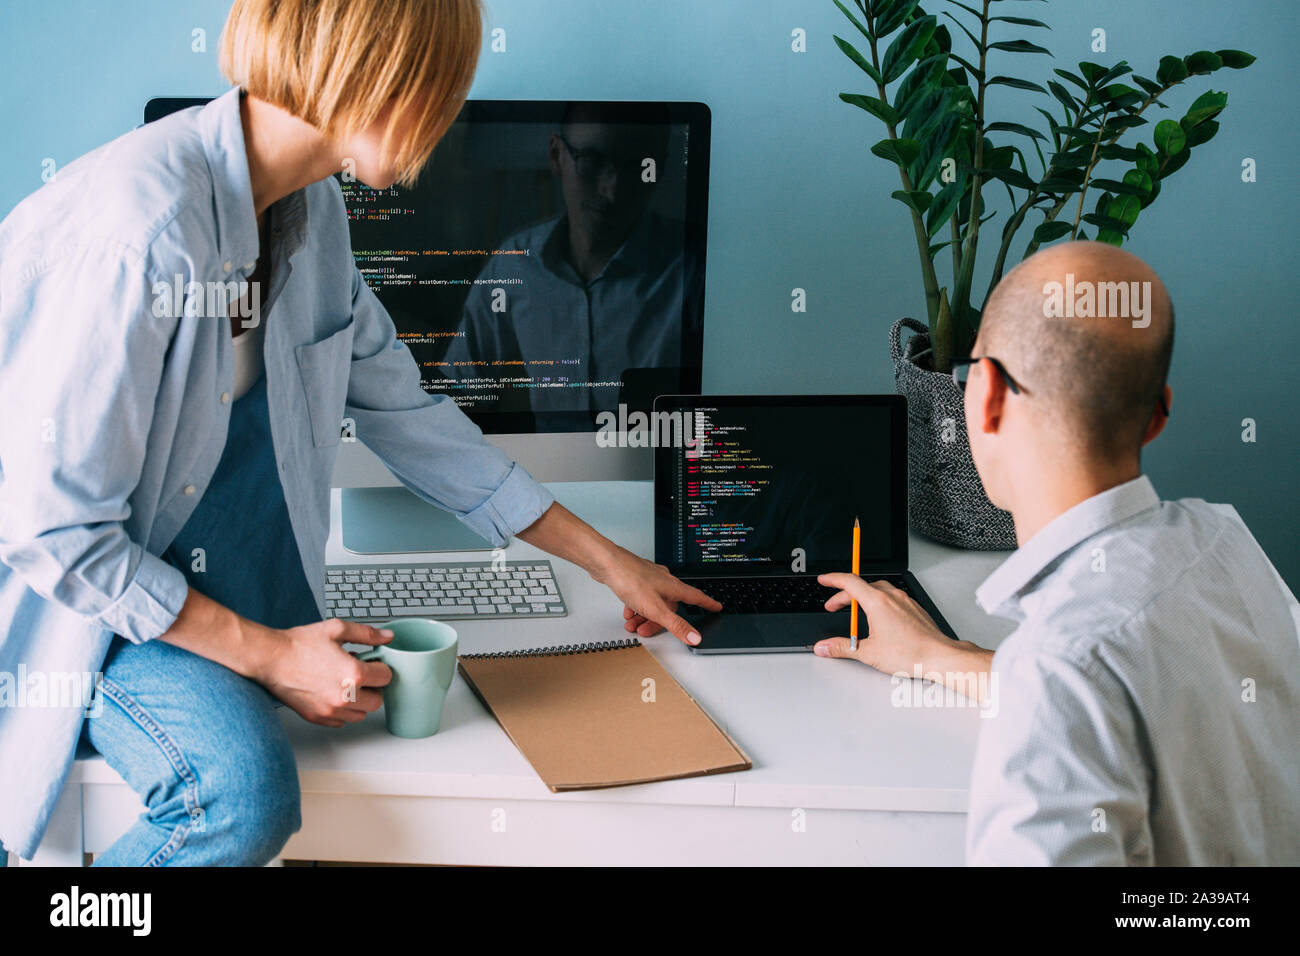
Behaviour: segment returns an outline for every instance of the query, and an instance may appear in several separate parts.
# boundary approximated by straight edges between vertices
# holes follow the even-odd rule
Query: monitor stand
[[[403,486],[391,487],[341,488],[341,519],[342,543],[348,551],[359,554],[379,554],[423,552],[491,551],[494,545],[461,522],[455,515],[423,500]]]

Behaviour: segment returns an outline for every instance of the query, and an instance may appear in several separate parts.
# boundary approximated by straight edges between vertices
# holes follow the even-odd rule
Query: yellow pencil
[[[860,569],[860,523],[856,516],[853,531],[852,558],[852,574],[858,576]],[[858,644],[858,602],[853,598],[851,605],[850,648],[856,651]]]

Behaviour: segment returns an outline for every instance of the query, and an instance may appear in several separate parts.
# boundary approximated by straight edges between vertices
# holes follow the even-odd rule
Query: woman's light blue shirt
[[[99,669],[113,632],[135,643],[155,639],[171,626],[186,599],[188,585],[182,573],[160,558],[197,505],[221,458],[230,418],[235,359],[228,316],[204,317],[190,295],[178,316],[168,290],[177,285],[239,282],[249,277],[260,252],[239,109],[238,89],[206,105],[148,124],[69,164],[0,223],[0,625],[0,843],[25,857],[34,853],[71,763],[85,707],[71,687]],[[336,182],[327,178],[273,206],[271,289],[262,291],[267,395],[275,459],[304,572],[324,617],[322,586],[331,476],[343,421],[416,495],[450,510],[495,544],[533,523],[554,501],[547,491],[485,439],[450,399],[423,391],[418,367],[352,260],[345,206]]]

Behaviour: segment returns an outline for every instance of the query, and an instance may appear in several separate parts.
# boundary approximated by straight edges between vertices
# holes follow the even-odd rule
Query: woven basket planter
[[[928,369],[929,339],[927,326],[911,318],[901,318],[891,326],[890,343],[897,392],[907,398],[908,420],[908,482],[910,526],[916,531],[939,542],[971,550],[1008,550],[1017,547],[1012,516],[990,503],[974,465],[965,428],[963,394],[949,375]],[[905,329],[913,333],[904,344],[902,337]]]

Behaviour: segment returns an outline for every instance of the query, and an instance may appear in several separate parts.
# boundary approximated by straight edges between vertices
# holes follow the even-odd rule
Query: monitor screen
[[[700,392],[711,114],[705,104],[686,102],[536,101],[470,100],[439,143],[414,188],[370,189],[343,170],[338,177],[347,207],[354,259],[420,367],[425,391],[448,393],[487,434],[596,431],[600,412],[649,410],[656,396]],[[156,98],[146,105],[146,122],[208,100],[204,98]]]
[[[684,573],[697,575],[790,574],[848,570],[851,566],[853,522],[859,519],[861,565],[864,571],[904,570],[907,556],[906,517],[905,403],[900,396],[705,397],[661,399],[655,410],[657,527],[656,560]],[[681,425],[664,417],[680,412]],[[686,441],[675,442],[679,427]]]
[[[648,409],[659,394],[697,393],[700,389],[709,113],[701,103],[469,101],[434,152],[415,187],[375,190],[340,175],[349,214],[353,252],[363,276],[390,314],[421,369],[424,389],[449,394],[486,432],[593,431],[601,411]]]

